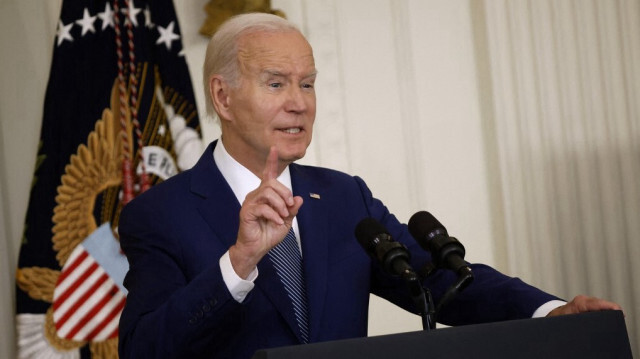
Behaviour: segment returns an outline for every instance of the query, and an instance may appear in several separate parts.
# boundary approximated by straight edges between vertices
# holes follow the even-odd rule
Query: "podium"
[[[431,358],[515,358],[523,359],[584,358],[600,359],[605,358],[633,358],[622,311],[602,311],[546,318],[527,319],[438,329],[434,330],[396,334],[275,348],[257,351],[252,359],[356,359],[360,358],[373,359],[391,358],[396,359]]]

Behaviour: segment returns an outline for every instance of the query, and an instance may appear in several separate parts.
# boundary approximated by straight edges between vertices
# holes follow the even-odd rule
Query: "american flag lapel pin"
[[[315,193],[309,193],[309,196],[312,198],[316,199],[320,199],[322,197],[319,194]]]

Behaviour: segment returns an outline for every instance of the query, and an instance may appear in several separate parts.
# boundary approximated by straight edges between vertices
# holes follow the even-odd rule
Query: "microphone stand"
[[[436,322],[435,317],[436,313],[431,293],[428,288],[423,287],[420,278],[415,272],[406,270],[400,275],[405,281],[408,287],[412,299],[422,319],[423,330],[428,331],[436,328]]]
[[[438,304],[436,309],[436,313],[439,313],[441,308],[450,301],[458,294],[463,290],[473,281],[474,277],[472,272],[469,267],[462,267],[458,272],[458,278],[456,282],[450,286],[446,293],[443,296]]]
[[[439,302],[435,310],[433,308],[433,303],[430,291],[426,288],[424,288],[428,295],[428,299],[430,303],[430,315],[428,319],[433,322],[432,327],[430,328],[435,328],[435,323],[437,320],[437,314],[439,313],[443,306],[450,302],[453,298],[461,292],[475,279],[471,269],[467,266],[460,268],[457,273],[458,276],[456,281],[447,290]],[[420,278],[426,278],[432,275],[438,268],[431,262],[425,265],[420,272]],[[424,317],[423,319],[423,327],[424,325]],[[414,302],[417,300],[414,297]],[[412,290],[412,297],[414,292]]]

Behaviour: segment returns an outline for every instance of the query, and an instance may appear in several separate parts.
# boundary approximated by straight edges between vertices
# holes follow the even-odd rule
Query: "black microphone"
[[[409,220],[408,227],[411,234],[421,247],[431,253],[433,262],[437,268],[444,268],[452,270],[457,273],[460,274],[471,272],[468,264],[464,261],[465,249],[463,245],[455,238],[449,236],[445,227],[432,215],[429,212],[421,211],[414,214]]]
[[[355,229],[355,235],[358,241],[365,250],[373,259],[378,261],[386,272],[392,275],[410,276],[417,277],[413,269],[409,263],[410,255],[406,247],[401,243],[394,241],[384,226],[372,218],[366,218],[359,222]]]

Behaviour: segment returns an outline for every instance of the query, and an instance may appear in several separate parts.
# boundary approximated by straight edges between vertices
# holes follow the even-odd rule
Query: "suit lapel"
[[[235,243],[239,224],[238,214],[240,209],[240,205],[228,184],[217,167],[213,159],[213,150],[217,142],[216,140],[208,146],[203,155],[198,162],[192,169],[191,182],[191,192],[203,198],[199,210],[204,219],[208,224],[213,233],[225,244],[227,248]],[[219,205],[222,203],[226,205]]]
[[[302,196],[304,202],[297,216],[301,239],[309,309],[310,327],[310,338],[312,342],[317,336],[322,319],[325,303],[325,298],[328,282],[328,236],[327,232],[328,224],[328,215],[329,198],[325,188],[321,187],[311,176],[306,175],[303,167],[293,164],[290,167],[294,195]]]

